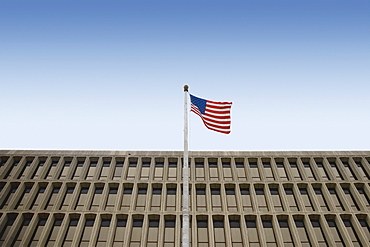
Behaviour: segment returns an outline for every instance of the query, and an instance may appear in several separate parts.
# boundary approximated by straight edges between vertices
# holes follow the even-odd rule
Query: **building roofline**
[[[43,156],[47,155],[66,156],[139,156],[182,156],[184,151],[140,151],[136,150],[132,151],[106,150],[0,150],[0,155],[31,155],[33,156],[38,155]],[[194,157],[199,156],[221,156],[242,157],[246,156],[271,157],[284,156],[282,157],[291,156],[360,156],[370,156],[370,150],[356,150],[350,151],[345,151],[189,151],[189,155]]]

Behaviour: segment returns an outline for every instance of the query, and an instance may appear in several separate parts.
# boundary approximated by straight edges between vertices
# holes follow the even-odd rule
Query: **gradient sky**
[[[344,0],[248,0],[240,1],[210,0],[154,1],[134,0],[130,1],[58,0],[49,1],[0,0],[0,149],[83,149],[106,150],[183,150],[183,85],[188,83],[190,92],[197,96],[216,101],[232,101],[232,134],[225,135],[207,130],[196,114],[190,114],[190,150],[370,150],[370,1]]]

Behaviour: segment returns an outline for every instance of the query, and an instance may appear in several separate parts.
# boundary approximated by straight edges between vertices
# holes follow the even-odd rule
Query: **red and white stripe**
[[[230,113],[232,102],[219,102],[209,101],[207,100],[205,113],[201,114],[200,110],[195,105],[191,104],[191,111],[200,116],[204,123],[207,128],[221,133],[228,134],[230,133],[231,129],[231,115]]]

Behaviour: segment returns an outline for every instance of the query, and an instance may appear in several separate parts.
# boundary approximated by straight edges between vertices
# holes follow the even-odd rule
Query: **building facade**
[[[0,246],[120,246],[181,247],[182,152],[172,151],[44,151],[0,150]],[[282,246],[370,246],[370,151],[308,152],[209,152],[189,152],[190,180],[190,238],[192,247],[259,246],[263,247]]]

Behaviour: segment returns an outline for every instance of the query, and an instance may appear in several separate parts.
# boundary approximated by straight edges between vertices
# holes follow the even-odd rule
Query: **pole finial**
[[[188,92],[189,85],[188,87],[188,85],[184,85],[184,92]]]

